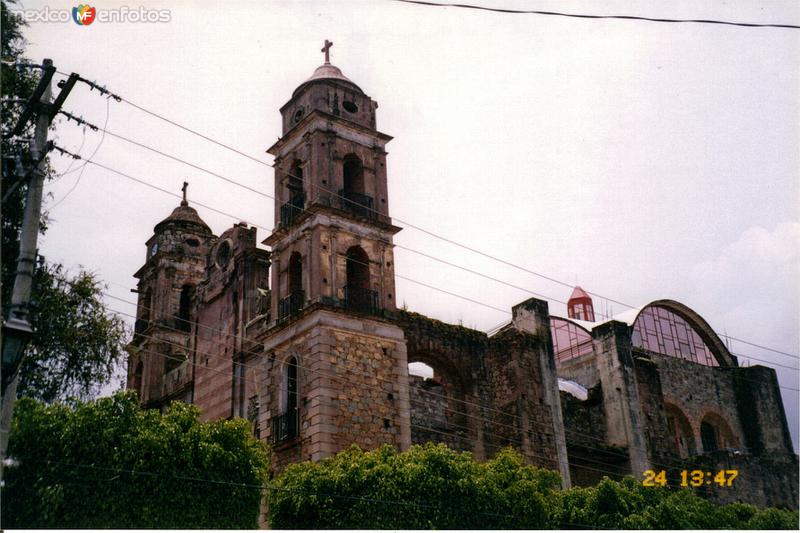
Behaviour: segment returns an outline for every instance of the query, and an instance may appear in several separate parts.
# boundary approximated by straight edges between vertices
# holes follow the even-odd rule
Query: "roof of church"
[[[200,226],[209,233],[211,233],[209,226],[200,218],[196,210],[188,205],[187,201],[183,200],[179,206],[175,208],[169,216],[157,224],[154,229],[154,232],[158,232],[163,226],[172,223],[186,223],[198,225]]]
[[[294,92],[295,95],[302,87],[314,81],[321,80],[337,80],[351,85],[360,92],[363,92],[360,87],[351,80],[345,76],[339,68],[327,62],[326,63],[316,68],[312,76],[297,87]]]

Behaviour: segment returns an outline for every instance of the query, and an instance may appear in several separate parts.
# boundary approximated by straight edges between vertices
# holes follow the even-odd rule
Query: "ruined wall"
[[[460,451],[470,451],[472,447],[467,432],[466,421],[463,416],[457,409],[459,408],[445,386],[433,379],[427,379],[419,376],[409,375],[409,399],[411,411],[411,430],[412,444],[423,444],[427,442],[442,442],[452,449]]]
[[[573,485],[582,486],[594,486],[606,476],[616,480],[631,473],[627,449],[606,445],[606,423],[600,384],[589,390],[589,397],[583,401],[564,391],[560,392],[565,434],[567,445],[571,480]]]
[[[443,403],[440,393],[447,397],[446,406],[442,405],[445,419],[443,424],[417,416],[417,422],[412,420],[411,433],[413,442],[444,442],[455,449],[470,451],[479,459],[485,458],[484,443],[486,432],[485,422],[498,414],[490,409],[483,360],[488,340],[484,333],[459,326],[444,323],[418,314],[405,311],[397,311],[392,315],[394,321],[403,330],[407,345],[408,362],[422,362],[434,369],[434,378],[441,385],[439,392],[432,388],[416,387],[409,396],[412,413],[416,410],[418,415],[430,408],[429,403]]]
[[[566,451],[559,448],[559,433],[563,443],[563,428],[560,419],[557,424],[553,417],[553,408],[557,409],[560,416],[560,404],[553,406],[549,384],[543,370],[542,357],[548,358],[544,337],[509,329],[492,338],[485,362],[488,380],[492,385],[490,391],[495,406],[500,407],[507,415],[506,420],[513,419],[516,432],[495,424],[493,419],[489,427],[493,433],[500,432],[533,464],[560,472],[564,478],[569,474],[562,471],[560,459],[566,464]],[[493,441],[493,447],[500,446],[501,442]],[[552,363],[552,350],[548,356]]]
[[[674,357],[636,350],[641,357],[649,359],[657,366],[663,393],[663,401],[672,404],[681,410],[691,424],[698,452],[703,452],[700,434],[700,426],[704,417],[710,413],[723,419],[730,429],[730,434],[722,434],[720,448],[740,448],[744,446],[743,432],[740,423],[732,370],[702,365]]]
[[[557,373],[558,377],[576,382],[588,389],[596,385],[599,381],[596,358],[594,353],[579,357],[565,361],[557,361]]]

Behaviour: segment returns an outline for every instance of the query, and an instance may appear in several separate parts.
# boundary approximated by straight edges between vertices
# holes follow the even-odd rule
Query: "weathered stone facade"
[[[264,242],[270,251],[257,247],[256,229],[239,223],[216,237],[186,201],[154,229],[145,264],[137,273],[139,297],[136,333],[130,345],[128,387],[137,390],[144,406],[161,407],[176,398],[199,405],[206,419],[241,417],[250,421],[255,435],[271,444],[273,469],[278,472],[291,462],[322,459],[354,444],[370,449],[386,443],[404,450],[413,443],[441,442],[485,460],[507,445],[518,449],[528,462],[560,472],[564,485],[596,483],[601,477],[642,476],[646,470],[665,469],[673,482],[684,469],[739,469],[740,480],[732,487],[702,486],[705,495],[720,500],[797,507],[797,457],[793,453],[774,371],[763,367],[741,368],[701,317],[677,302],[661,301],[650,305],[676,313],[692,328],[691,343],[685,329],[662,351],[643,348],[637,316],[595,323],[589,295],[582,290],[569,308],[575,320],[551,316],[546,302],[532,298],[512,308],[512,322],[491,335],[395,308],[393,237],[399,230],[389,217],[385,146],[392,138],[376,130],[376,103],[333,65],[325,64],[297,89],[282,110],[283,136],[269,150],[275,157],[275,228]],[[434,371],[430,379],[409,375],[409,363],[424,363]],[[570,327],[572,345],[565,350],[559,335]],[[695,361],[678,355],[692,352]]]

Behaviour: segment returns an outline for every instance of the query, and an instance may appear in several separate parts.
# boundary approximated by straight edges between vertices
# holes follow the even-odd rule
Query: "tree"
[[[41,262],[35,272],[31,307],[28,319],[34,331],[23,361],[17,393],[20,397],[26,395],[48,401],[74,396],[86,400],[112,379],[115,369],[123,357],[124,323],[118,318],[108,318],[102,300],[102,286],[91,273],[82,270],[75,276],[68,275],[61,265]],[[14,66],[6,63],[27,63],[23,53],[25,42],[22,33],[24,21],[9,10],[5,2],[0,2],[2,31],[2,86],[3,110],[1,121],[4,134],[2,138],[2,298],[5,317],[13,286],[19,247],[19,235],[22,222],[29,169],[33,166],[27,144],[19,140],[32,136],[32,122],[28,124],[19,138],[11,139],[5,135],[16,123],[23,106],[36,87],[38,78],[33,69]],[[39,224],[42,234],[46,229],[46,218]],[[49,169],[46,177],[51,178],[53,174]]]
[[[21,399],[17,404],[8,451],[18,465],[6,469],[6,485],[2,492],[2,521],[5,528],[114,529],[138,528],[176,529],[240,529],[257,527],[262,494],[268,471],[268,456],[265,445],[252,436],[249,424],[241,419],[199,423],[197,407],[176,402],[163,414],[156,410],[141,410],[134,392],[122,392],[110,397],[71,406],[61,403],[47,404],[27,398]]]
[[[34,341],[28,349],[21,369],[18,395],[40,399],[48,402],[67,397],[86,399],[94,396],[112,377],[117,363],[125,355],[122,347],[126,334],[123,322],[118,316],[108,316],[102,301],[102,288],[90,273],[83,272],[71,279],[64,275],[61,265],[43,265],[35,271],[36,292],[29,318],[35,333]]]
[[[606,478],[595,487],[561,490],[557,473],[524,464],[522,456],[511,449],[503,450],[490,461],[479,463],[467,453],[455,453],[444,445],[413,446],[402,454],[388,446],[366,453],[355,446],[323,461],[291,465],[271,482],[268,496],[271,527],[277,528],[315,529],[324,528],[349,529],[639,529],[798,529],[798,512],[773,509],[762,510],[746,504],[718,505],[697,496],[688,490],[676,490],[659,487],[645,487],[630,476],[618,482]]]
[[[389,445],[365,453],[355,445],[333,457],[318,462],[289,465],[284,473],[271,483],[268,496],[271,528],[311,529],[328,528],[339,529],[544,529],[554,527],[555,510],[551,507],[558,501],[559,476],[555,473],[524,464],[520,455],[510,449],[502,451],[495,459],[484,463],[476,462],[469,453],[456,453],[445,446],[430,444],[414,447],[401,454]]]

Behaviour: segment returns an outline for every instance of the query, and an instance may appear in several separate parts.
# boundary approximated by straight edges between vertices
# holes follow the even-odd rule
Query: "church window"
[[[232,252],[232,248],[230,240],[226,239],[219,244],[216,251],[215,258],[215,262],[218,268],[224,269],[228,264],[231,258]]]
[[[718,450],[718,443],[715,429],[709,422],[701,422],[701,439],[704,451],[707,453]]]
[[[299,252],[295,252],[291,254],[289,262],[289,284],[288,291],[290,294],[298,291],[302,291],[302,258]]]
[[[634,346],[653,352],[678,358],[708,366],[715,366],[719,365],[712,351],[689,321],[671,310],[657,306],[648,306],[640,314],[634,324],[632,339]]]
[[[346,193],[364,194],[363,166],[361,160],[353,154],[345,156],[343,164],[343,188]]]
[[[592,338],[588,331],[582,327],[568,320],[552,317],[550,322],[551,334],[555,356],[556,364],[575,358],[580,357],[594,353]]]
[[[200,243],[198,239],[192,238],[187,238],[185,241],[186,244],[191,247],[195,247],[199,246]]]
[[[194,291],[194,286],[187,284],[182,287],[179,300],[179,310],[178,315],[177,328],[182,331],[188,332],[191,327],[191,314],[192,299]]]
[[[303,271],[302,256],[297,252],[293,252],[290,257],[287,271],[288,279],[287,288],[289,293],[279,301],[279,319],[285,319],[303,309],[305,301],[305,294],[303,290]]]
[[[346,284],[344,288],[345,306],[350,309],[365,313],[375,313],[378,309],[378,303],[377,292],[370,289],[369,258],[364,250],[359,246],[353,246],[347,250],[346,259]]]
[[[376,214],[373,208],[374,198],[366,194],[363,165],[361,160],[354,154],[349,154],[344,157],[343,164],[343,187],[339,192],[342,208],[357,216],[362,217],[374,218]]]
[[[299,419],[298,400],[299,385],[298,364],[296,357],[291,357],[287,362],[283,374],[283,381],[281,389],[281,414],[271,419],[271,438],[274,445],[283,442],[293,439],[298,436]]]

